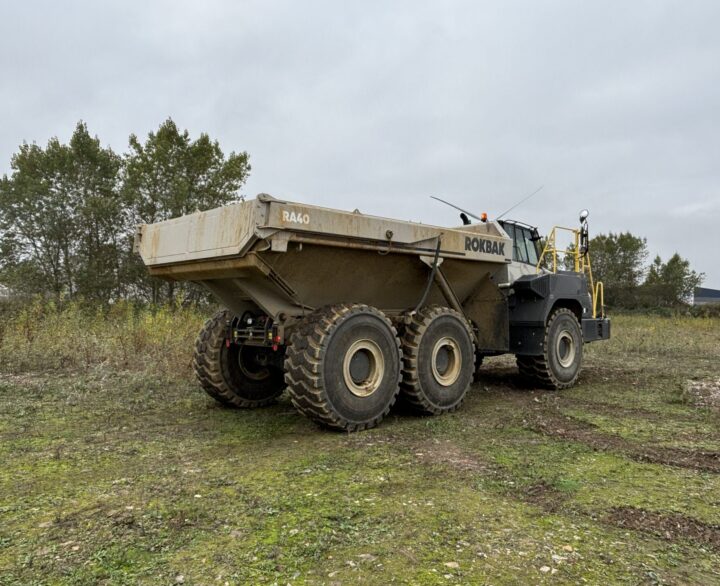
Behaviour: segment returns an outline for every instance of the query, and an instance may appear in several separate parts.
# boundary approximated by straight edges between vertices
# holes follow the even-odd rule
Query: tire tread
[[[471,340],[473,361],[475,361],[475,348],[472,331],[469,322],[458,312],[445,306],[431,306],[422,309],[412,316],[409,323],[403,328],[402,336],[403,366],[402,371],[401,392],[403,400],[416,412],[429,415],[436,415],[457,410],[463,403],[464,397],[457,403],[449,407],[438,407],[430,402],[423,391],[420,383],[418,371],[419,365],[419,350],[421,340],[431,323],[436,319],[445,315],[450,315],[457,318],[465,327]],[[473,374],[475,371],[475,367],[473,362]]]
[[[321,308],[308,315],[290,336],[285,358],[285,379],[291,401],[299,412],[323,426],[333,429],[351,432],[358,431],[375,427],[389,412],[396,400],[399,392],[400,375],[398,379],[398,390],[382,413],[368,421],[362,422],[350,421],[341,415],[333,408],[326,391],[323,376],[323,368],[329,341],[332,335],[341,324],[354,315],[369,312],[382,319],[393,333],[397,346],[398,357],[402,365],[402,354],[396,330],[388,318],[379,310],[363,304],[340,304]]]
[[[204,391],[215,400],[225,405],[246,409],[261,407],[271,404],[283,391],[282,387],[267,397],[256,401],[245,398],[238,394],[240,389],[235,390],[228,382],[223,372],[222,355],[222,348],[226,341],[227,328],[233,314],[228,310],[222,310],[206,321],[196,340],[192,366],[197,379]]]
[[[557,379],[550,366],[549,347],[548,341],[550,329],[556,319],[563,315],[568,315],[577,322],[577,316],[569,309],[561,307],[555,310],[547,321],[545,328],[543,343],[543,354],[539,356],[532,356],[516,355],[517,365],[521,375],[528,380],[533,382],[544,388],[559,390],[566,389],[572,387],[577,380],[580,369],[573,379],[567,382],[562,382]]]

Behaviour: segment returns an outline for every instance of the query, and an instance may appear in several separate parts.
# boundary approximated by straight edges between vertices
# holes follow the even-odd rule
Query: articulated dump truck
[[[575,231],[574,271],[558,270],[554,231],[543,249],[536,229],[516,221],[487,221],[446,228],[284,201],[262,194],[255,199],[138,227],[134,246],[152,275],[165,279],[199,282],[227,308],[206,322],[197,339],[193,363],[200,384],[209,395],[223,404],[243,408],[265,407],[286,390],[297,410],[324,426],[349,432],[375,427],[399,398],[421,414],[441,414],[459,408],[484,357],[514,353],[521,374],[539,386],[560,389],[574,385],[580,372],[584,343],[610,338],[610,323],[602,311],[601,284],[593,284],[587,253],[587,221]]]

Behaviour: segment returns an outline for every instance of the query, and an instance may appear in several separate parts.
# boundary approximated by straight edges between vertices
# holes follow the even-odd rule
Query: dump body
[[[460,304],[510,261],[512,253],[511,241],[499,225],[491,222],[458,228],[445,228],[278,200],[261,194],[256,199],[139,227],[135,247],[153,275],[169,279],[194,281],[202,284],[238,315],[254,304],[274,319],[291,320],[321,306],[349,301],[371,305],[390,315],[407,311],[418,304],[428,284],[428,277],[437,252],[437,263]],[[441,286],[431,282],[425,303],[446,303]]]

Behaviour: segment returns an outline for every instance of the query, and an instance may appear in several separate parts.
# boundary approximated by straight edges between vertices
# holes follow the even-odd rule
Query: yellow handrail
[[[597,318],[597,306],[596,308],[598,297],[600,300],[600,317],[604,317],[604,287],[602,282],[598,281],[595,288],[593,296],[593,318]]]
[[[592,298],[593,318],[597,317],[597,301],[599,295],[600,301],[601,317],[604,317],[604,288],[601,282],[594,283],[591,268],[589,253],[581,254],[580,247],[581,233],[580,229],[556,226],[552,228],[536,266],[536,272],[539,273],[542,269],[542,265],[547,255],[552,255],[552,272],[557,273],[557,262],[558,252],[566,255],[570,254],[573,258],[573,268],[574,272],[587,274],[589,289],[590,294]],[[558,249],[556,245],[556,235],[558,230],[560,230],[572,233],[574,237],[574,247],[571,249]]]

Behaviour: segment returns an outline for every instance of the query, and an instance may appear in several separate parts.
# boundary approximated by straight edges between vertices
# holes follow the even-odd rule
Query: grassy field
[[[524,386],[507,356],[488,360],[461,411],[438,418],[420,418],[396,411],[375,430],[349,435],[323,431],[296,413],[286,398],[269,408],[251,412],[224,409],[202,394],[188,373],[192,339],[203,317],[195,310],[149,312],[126,307],[88,317],[78,308],[61,312],[37,306],[0,325],[0,584],[564,584],[720,584],[720,405],[720,319],[616,317],[612,341],[587,346],[584,370],[577,388],[551,393]]]

